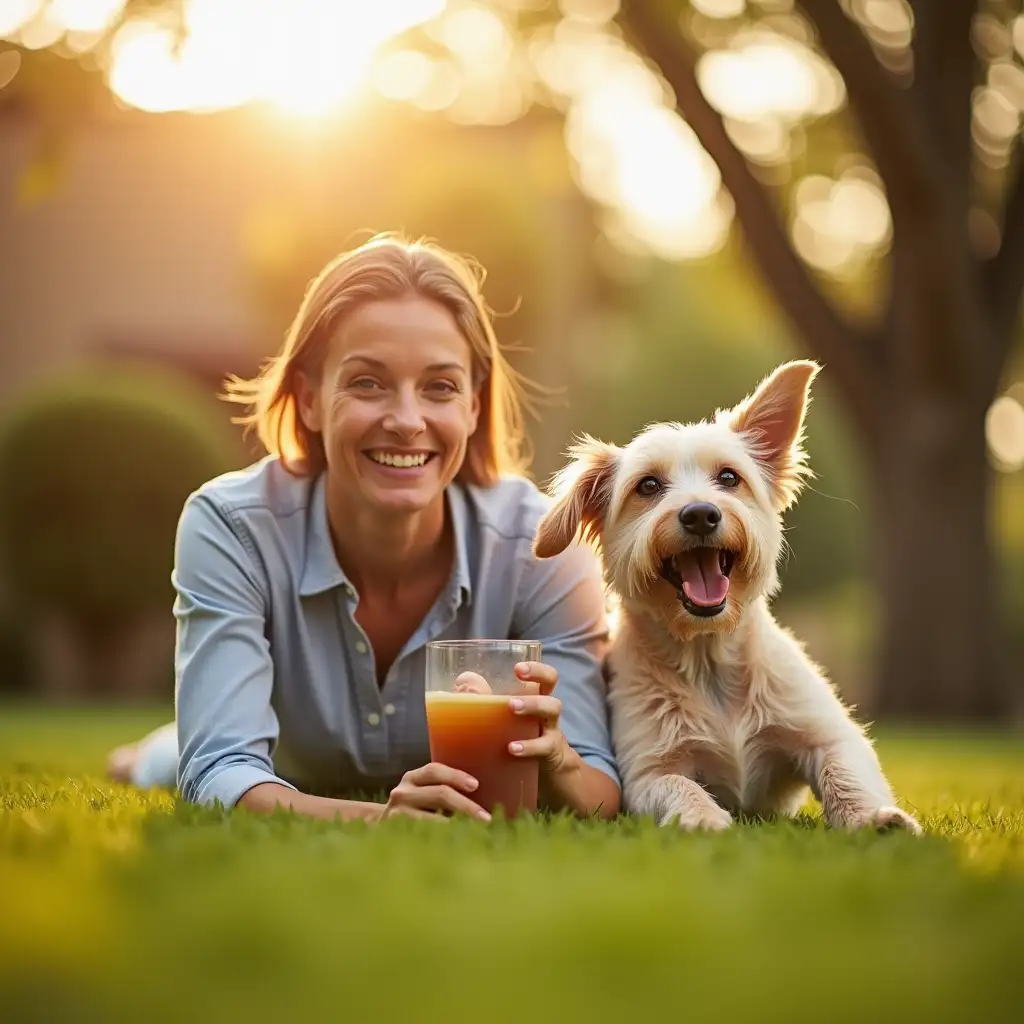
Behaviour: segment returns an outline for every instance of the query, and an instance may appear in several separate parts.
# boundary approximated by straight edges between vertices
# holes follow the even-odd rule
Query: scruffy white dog
[[[539,525],[534,547],[539,557],[551,557],[580,537],[600,544],[608,585],[620,601],[621,619],[609,658],[612,736],[623,777],[626,809],[689,829],[725,829],[738,812],[759,816],[797,813],[810,788],[821,802],[826,821],[834,827],[900,827],[920,833],[918,822],[897,806],[871,743],[797,641],[774,621],[767,600],[778,588],[777,564],[784,547],[782,513],[792,504],[809,472],[802,444],[804,417],[817,364],[799,360],[781,366],[738,406],[696,424],[661,423],[647,428],[623,449],[587,437],[572,449],[573,459],[554,481],[557,501]]]

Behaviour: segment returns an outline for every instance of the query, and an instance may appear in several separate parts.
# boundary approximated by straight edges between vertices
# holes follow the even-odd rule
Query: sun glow
[[[722,188],[720,173],[688,124],[678,115],[654,71],[614,35],[581,20],[568,19],[530,48],[539,79],[566,104],[567,142],[583,191],[608,208],[608,234],[621,248],[651,252],[668,259],[700,258],[722,247],[734,214],[732,200]],[[762,27],[735,32],[727,48],[711,47],[698,62],[698,77],[709,102],[723,114],[730,137],[752,162],[774,167],[791,160],[791,133],[806,121],[832,114],[846,99],[839,73],[803,43]],[[835,208],[829,208],[829,230],[815,234],[817,261],[832,270],[876,242],[873,236],[886,234],[877,224],[888,215],[869,185],[838,192]],[[704,0],[696,7],[710,18],[734,18],[746,9],[742,0]],[[871,214],[872,239],[863,241],[845,222],[863,208]]]
[[[104,60],[110,88],[123,104],[150,112],[225,110],[253,103],[267,104],[292,117],[319,119],[351,103],[365,90],[465,123],[506,124],[521,116],[538,97],[565,112],[565,139],[579,188],[601,207],[606,236],[620,249],[675,260],[705,257],[723,246],[735,212],[717,167],[677,109],[656,68],[629,47],[613,22],[620,0],[559,0],[560,19],[524,30],[512,13],[520,0],[183,0],[178,4],[135,5],[98,60]],[[717,28],[703,42],[696,73],[706,98],[721,114],[729,137],[751,163],[784,184],[805,144],[804,124],[833,114],[846,102],[844,83],[834,67],[813,49],[790,0],[771,0],[778,18],[738,24],[726,39]],[[828,275],[855,273],[891,243],[891,224],[883,188],[871,168],[835,166],[832,175],[811,174],[798,183],[790,226],[794,244],[806,262]],[[61,42],[76,52],[89,50],[125,9],[125,0],[0,0],[0,35],[30,49]],[[1005,161],[1024,114],[1024,71],[1009,58],[993,63],[987,82],[974,91],[973,128],[980,157],[995,165]],[[878,45],[904,46],[909,14],[906,0],[863,0],[853,8]],[[694,0],[693,33],[743,17],[747,0]],[[413,40],[396,39],[417,25],[431,42],[426,52]],[[1013,43],[1024,54],[1024,16],[1013,23]]]
[[[112,90],[124,103],[149,111],[226,109],[251,102],[267,102],[295,115],[323,115],[337,109],[368,80],[375,54],[383,42],[442,12],[446,0],[375,0],[374,4],[318,0],[188,0],[184,9],[184,34],[171,22],[154,17],[133,19],[120,30],[113,41],[109,77]]]

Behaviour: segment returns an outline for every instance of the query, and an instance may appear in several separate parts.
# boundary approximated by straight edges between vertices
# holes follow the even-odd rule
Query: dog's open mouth
[[[729,578],[734,565],[736,556],[734,552],[724,549],[701,547],[681,552],[663,562],[661,575],[676,588],[680,600],[688,612],[699,617],[712,617],[723,611],[726,606],[730,582]]]

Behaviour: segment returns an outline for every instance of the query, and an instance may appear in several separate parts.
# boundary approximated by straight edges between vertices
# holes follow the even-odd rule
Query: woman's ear
[[[474,385],[471,395],[469,414],[469,423],[468,436],[472,436],[475,432],[478,426],[482,403],[481,390],[484,385]]]
[[[570,449],[572,459],[556,477],[552,489],[557,497],[556,502],[538,524],[533,547],[535,554],[541,558],[551,557],[565,550],[582,529],[582,539],[586,540],[599,538],[611,499],[612,486],[620,452],[618,448],[589,437],[585,437]]]
[[[318,433],[322,431],[323,419],[319,384],[312,381],[304,371],[298,370],[295,376],[295,386],[294,390],[297,414],[302,424],[311,432]]]

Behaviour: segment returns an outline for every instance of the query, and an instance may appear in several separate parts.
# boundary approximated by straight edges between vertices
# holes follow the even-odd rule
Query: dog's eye
[[[636,493],[647,498],[661,491],[661,483],[655,476],[647,476],[640,480],[636,487]]]
[[[736,471],[730,468],[724,468],[717,474],[717,482],[724,487],[729,488],[736,488],[742,480]]]

